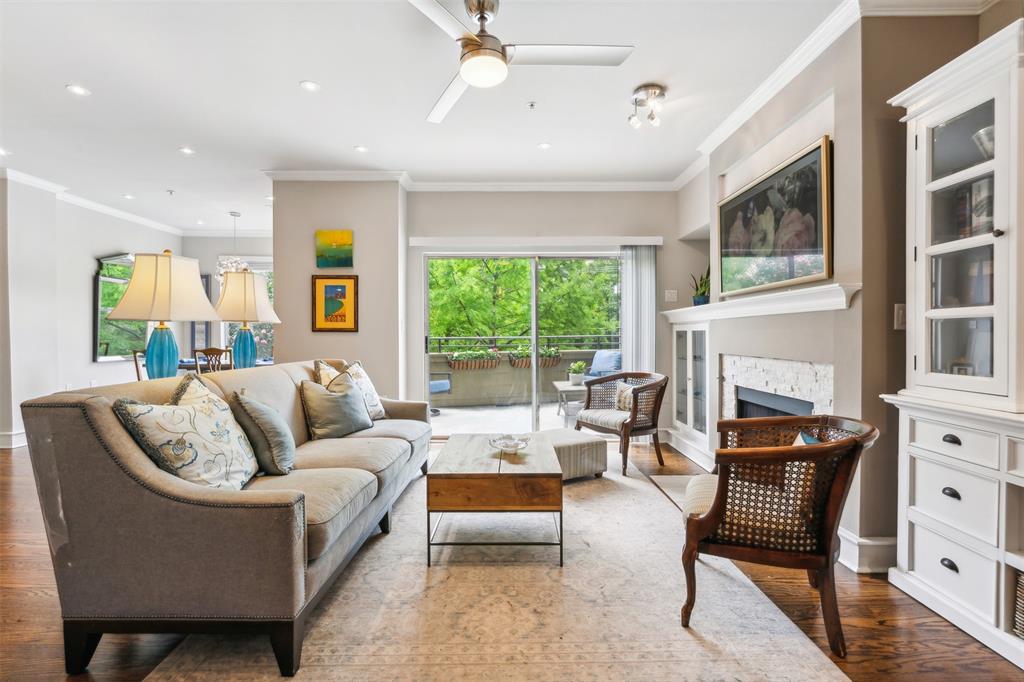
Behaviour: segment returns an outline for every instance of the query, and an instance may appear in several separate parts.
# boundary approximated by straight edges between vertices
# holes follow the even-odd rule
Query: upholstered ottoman
[[[596,435],[563,428],[542,431],[538,434],[545,436],[553,447],[562,469],[562,479],[567,480],[592,475],[599,477],[607,470],[607,447],[608,441]]]

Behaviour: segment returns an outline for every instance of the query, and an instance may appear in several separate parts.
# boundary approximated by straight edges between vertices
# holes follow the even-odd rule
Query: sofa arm
[[[430,423],[429,403],[421,401],[405,401],[382,398],[381,401],[386,413],[387,417],[393,419],[403,419],[420,421]]]
[[[32,463],[65,618],[262,619],[293,619],[305,604],[305,572],[306,556],[304,495],[294,491],[240,491],[205,488],[163,472],[150,461],[112,413],[110,401],[102,397],[62,394],[22,404]]]

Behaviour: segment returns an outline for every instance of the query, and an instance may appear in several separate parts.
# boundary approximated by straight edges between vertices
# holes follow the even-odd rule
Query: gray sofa
[[[112,402],[121,396],[149,403],[167,403],[180,377],[56,394],[23,403],[22,412],[62,608],[67,673],[84,672],[103,632],[241,632],[269,634],[282,675],[292,675],[298,670],[306,618],[362,543],[378,529],[390,532],[390,509],[410,481],[425,471],[430,432],[428,403],[383,400],[387,418],[343,439],[309,440],[298,389],[301,381],[313,378],[311,361],[202,375],[208,387],[224,396],[245,388],[246,395],[277,409],[288,422],[297,445],[295,470],[285,476],[256,476],[240,492],[199,486],[162,471],[143,453],[112,411]]]

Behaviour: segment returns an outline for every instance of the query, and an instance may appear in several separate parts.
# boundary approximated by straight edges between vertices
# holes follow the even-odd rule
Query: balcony
[[[529,336],[501,336],[497,337],[429,337],[428,342],[428,364],[431,381],[449,380],[451,391],[432,393],[429,397],[431,407],[439,411],[432,418],[435,433],[439,435],[472,432],[529,431],[532,427],[532,369],[530,359],[514,359],[516,349],[529,348]],[[540,429],[549,429],[575,425],[571,414],[580,407],[572,404],[583,399],[583,388],[562,396],[561,403],[553,381],[567,381],[569,364],[581,360],[589,367],[597,350],[620,348],[619,334],[603,335],[539,336],[540,349],[558,349],[558,357],[540,358],[538,381]],[[454,352],[494,348],[497,352],[497,360],[482,368],[466,369],[455,366],[449,361]],[[570,415],[564,415],[567,402]]]

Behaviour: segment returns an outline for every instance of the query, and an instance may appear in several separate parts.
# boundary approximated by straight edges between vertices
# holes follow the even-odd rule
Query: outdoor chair
[[[429,376],[429,391],[430,395],[443,394],[452,394],[452,372],[432,372]],[[430,412],[431,416],[436,416],[440,414],[440,409],[431,407]]]
[[[622,460],[622,474],[626,475],[630,438],[651,435],[659,464],[664,465],[658,434],[658,415],[669,378],[661,374],[642,372],[622,372],[584,381],[587,390],[583,408],[576,416],[575,430],[579,430],[583,427],[599,432],[618,435]],[[617,399],[620,384],[631,386],[628,409],[621,409]]]
[[[716,451],[717,474],[698,475],[689,483],[683,501],[686,535],[682,557],[687,593],[681,614],[682,627],[688,627],[696,596],[695,563],[700,553],[748,562],[806,570],[810,585],[819,592],[824,624],[832,653],[845,658],[846,650],[836,599],[834,569],[840,547],[838,524],[861,452],[872,445],[879,434],[876,428],[865,422],[827,415],[775,417],[718,421],[720,446]]]

